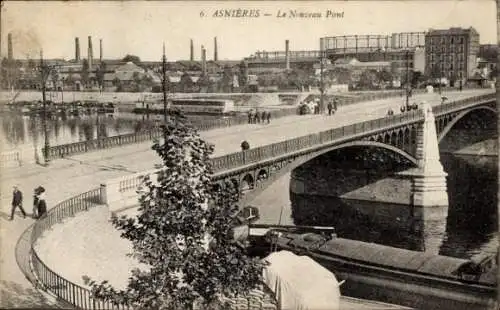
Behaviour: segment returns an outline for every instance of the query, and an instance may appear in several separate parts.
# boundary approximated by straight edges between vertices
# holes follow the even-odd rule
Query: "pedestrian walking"
[[[271,117],[271,113],[272,112],[268,111],[266,117],[268,125],[270,122]]]
[[[38,218],[38,205],[39,199],[38,194],[39,196],[38,188],[35,188],[33,196],[33,216],[31,216],[35,219]]]
[[[248,113],[248,124],[251,124],[252,122],[252,110],[249,110]]]
[[[249,143],[245,140],[241,143],[242,152],[243,151],[248,150],[250,147]]]
[[[264,124],[264,123],[266,119],[266,115],[267,115],[266,111],[262,111],[261,116],[262,123]]]
[[[45,196],[45,190],[38,195],[38,219],[44,218],[47,214],[47,206]]]
[[[331,117],[332,114],[333,106],[331,102],[329,102],[327,106],[328,112],[328,113]]]
[[[19,189],[17,185],[13,187],[13,197],[11,205],[12,205],[11,212],[10,221],[12,221],[14,217],[15,209],[18,207],[21,211],[23,215],[23,218],[26,218],[26,213],[23,208],[22,206],[23,200],[22,192]]]
[[[259,110],[257,110],[254,117],[255,119],[255,123],[260,123],[260,113],[257,111]]]

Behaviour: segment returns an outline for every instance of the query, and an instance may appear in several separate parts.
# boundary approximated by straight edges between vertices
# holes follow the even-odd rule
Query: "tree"
[[[101,89],[104,87],[104,76],[106,72],[107,68],[107,66],[105,62],[101,62],[96,71],[96,77],[98,84]]]
[[[244,60],[240,62],[239,69],[239,76],[238,74],[239,84],[240,88],[244,89],[247,86],[248,82],[248,64]]]
[[[131,62],[137,65],[139,65],[141,62],[140,58],[137,56],[128,54],[121,60],[124,62]]]
[[[214,305],[221,295],[230,298],[239,294],[244,294],[257,286],[262,280],[263,262],[256,258],[249,258],[234,240],[232,218],[236,212],[237,190],[228,182],[224,191],[212,185],[209,157],[213,152],[213,147],[201,139],[195,129],[186,123],[179,114],[171,113],[170,122],[163,128],[166,142],[161,145],[157,140],[152,147],[163,160],[163,166],[155,181],[146,176],[143,187],[140,191],[140,202],[139,213],[137,218],[113,217],[112,221],[115,227],[122,231],[122,236],[133,243],[133,255],[140,263],[150,266],[148,270],[133,270],[125,291],[117,291],[106,282],[99,284],[87,278],[86,282],[91,285],[94,296],[117,303],[124,303],[135,309],[192,309],[195,302],[200,302],[203,306]]]
[[[57,69],[53,68],[52,68],[50,72],[50,76],[53,84],[54,89],[57,89],[57,84],[59,80],[59,73]]]
[[[339,67],[335,67],[332,71],[331,75],[333,79],[334,79],[340,84],[351,84],[352,82],[352,74],[350,69]]]
[[[82,63],[81,76],[81,80],[84,85],[86,85],[89,81],[89,64],[87,59],[83,59]]]
[[[378,72],[378,78],[380,81],[388,83],[388,82],[392,82],[393,78],[392,74],[388,71],[388,70],[384,69]]]
[[[367,70],[363,71],[360,77],[359,85],[362,87],[367,88],[372,88],[374,87],[377,80],[377,73],[375,70],[369,69],[371,70]]]
[[[224,69],[222,79],[222,92],[227,92],[225,93],[232,92],[233,81],[233,77],[231,68],[229,66],[225,66]]]

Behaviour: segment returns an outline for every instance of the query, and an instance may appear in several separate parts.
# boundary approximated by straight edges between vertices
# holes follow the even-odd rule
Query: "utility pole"
[[[166,64],[165,43],[163,43],[163,47],[162,66],[162,72],[163,76],[162,87],[163,93],[164,113],[164,125],[167,126],[169,120],[168,113],[168,109],[167,104],[168,106],[167,97],[167,84]],[[165,142],[166,144],[166,129],[164,132],[165,136],[164,135]]]
[[[406,111],[409,111],[409,96],[411,84],[410,83],[409,64],[409,52],[407,49],[406,54]]]
[[[40,51],[40,60],[41,82],[42,92],[43,114],[43,120],[44,140],[44,148],[43,152],[46,167],[50,163],[49,155],[49,147],[50,147],[49,143],[47,123],[47,117],[46,94],[46,76],[48,73],[47,71],[48,67],[44,65],[43,56],[43,50]]]
[[[500,69],[500,53],[497,53],[497,66],[496,89],[496,96],[497,94],[496,103],[500,102]],[[499,48],[500,46],[500,0],[496,0],[497,18],[497,42]],[[497,254],[497,283],[500,283],[500,245],[498,245]],[[497,208],[498,233],[497,236],[500,237],[500,208]],[[500,285],[497,285],[497,309],[500,308]],[[497,131],[500,132],[500,122],[498,122],[500,119],[500,111],[497,111]],[[497,198],[500,199],[500,191]],[[500,140],[500,136],[498,139]]]
[[[320,107],[319,107],[321,115],[324,111],[324,51],[320,51]]]

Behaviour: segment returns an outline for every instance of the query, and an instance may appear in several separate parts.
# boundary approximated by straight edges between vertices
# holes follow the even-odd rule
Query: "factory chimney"
[[[76,62],[80,62],[81,58],[80,60],[80,48],[79,39],[77,36],[75,39],[75,60]]]
[[[201,58],[202,62],[201,68],[202,70],[202,74],[205,75],[207,71],[206,56],[206,50],[202,45],[201,49],[202,59]]]
[[[102,39],[98,40],[100,41],[100,55],[99,60],[100,58],[100,63],[102,63],[103,57],[103,50]]]
[[[191,38],[190,43],[190,61],[194,61],[194,50],[193,41]]]
[[[218,52],[217,37],[214,37],[214,61],[218,61]]]
[[[9,60],[13,60],[13,49],[12,38],[12,34],[10,33],[8,33],[8,58]]]
[[[93,56],[92,41],[91,36],[88,36],[88,60],[89,72],[91,71],[92,67]]]
[[[290,57],[289,53],[290,55],[289,48],[289,40],[286,40],[285,43],[285,58],[286,66],[286,70],[289,70],[290,68]]]

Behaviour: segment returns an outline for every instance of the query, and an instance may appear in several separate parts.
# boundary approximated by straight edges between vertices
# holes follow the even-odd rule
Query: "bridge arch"
[[[300,157],[293,160],[289,160],[287,164],[283,165],[281,169],[269,175],[267,179],[263,180],[260,185],[255,187],[254,190],[246,193],[243,199],[245,203],[249,203],[256,197],[265,190],[265,188],[284,175],[292,171],[296,168],[313,159],[326,153],[340,149],[357,146],[382,148],[398,154],[407,159],[415,167],[417,167],[417,159],[406,152],[394,146],[379,142],[363,140],[359,140],[331,146],[323,149]]]
[[[480,106],[482,107],[477,107],[464,111],[460,113],[447,124],[439,134],[438,137],[438,143],[441,142],[454,126],[454,125],[462,119],[467,115],[475,111],[483,110],[491,112],[496,116],[497,112],[497,110],[491,107],[487,106]]]

